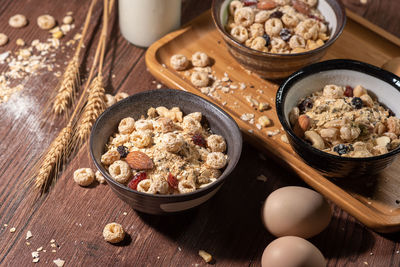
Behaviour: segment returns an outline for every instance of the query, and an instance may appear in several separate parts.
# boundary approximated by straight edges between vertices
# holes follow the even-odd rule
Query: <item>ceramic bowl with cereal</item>
[[[342,32],[346,22],[345,10],[340,1],[330,0],[213,0],[212,7],[212,15],[214,23],[221,34],[231,55],[242,65],[247,69],[265,78],[272,79],[283,79],[295,71],[305,66],[319,61]]]
[[[276,102],[277,113],[280,121],[287,134],[289,142],[297,154],[308,164],[318,170],[325,176],[335,178],[351,178],[374,175],[390,165],[398,155],[400,151],[400,91],[400,80],[398,76],[377,67],[359,61],[339,59],[317,63],[304,68],[293,74],[281,85],[277,93]]]
[[[97,120],[92,130],[90,142],[91,154],[96,166],[102,174],[117,196],[129,204],[136,210],[151,214],[164,214],[182,211],[199,205],[213,196],[219,189],[235,167],[240,157],[242,145],[242,139],[240,131],[234,120],[226,113],[215,105],[200,97],[184,91],[167,89],[159,89],[135,94],[109,107]]]

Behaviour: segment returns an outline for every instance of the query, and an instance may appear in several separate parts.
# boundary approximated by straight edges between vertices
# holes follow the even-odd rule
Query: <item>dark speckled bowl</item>
[[[281,79],[286,77],[295,71],[305,66],[319,61],[324,56],[328,49],[336,40],[341,34],[346,23],[346,19],[345,10],[340,1],[332,0],[319,0],[317,8],[319,9],[329,23],[329,27],[331,30],[331,37],[324,45],[316,49],[302,53],[292,54],[277,54],[261,52],[250,48],[238,42],[226,31],[224,26],[227,21],[229,4],[232,0],[213,0],[212,5],[212,15],[214,23],[221,34],[231,55],[242,65],[247,69],[252,71],[265,78],[272,79]]]
[[[400,78],[393,74],[377,67],[357,61],[340,59],[317,63],[304,68],[293,74],[281,85],[277,93],[276,100],[276,107],[279,120],[286,132],[290,143],[295,152],[308,164],[322,173],[325,177],[339,178],[344,177],[351,178],[375,174],[379,172],[389,165],[399,155],[400,147],[388,153],[382,155],[365,158],[355,158],[341,157],[324,152],[313,147],[311,145],[295,135],[290,125],[288,117],[292,108],[297,105],[299,99],[303,98],[316,91],[322,90],[325,85],[330,84],[355,86],[361,84],[377,97],[379,102],[391,109],[395,113],[397,117],[400,115]]]
[[[242,146],[242,138],[241,133],[235,121],[226,113],[215,105],[200,97],[190,93],[178,90],[164,89],[156,90],[139,93],[131,96],[117,103],[106,110],[98,119],[93,127],[90,138],[90,150],[93,161],[117,196],[129,204],[136,210],[146,213],[153,214],[163,214],[176,212],[186,210],[199,205],[213,196],[219,189],[235,167],[240,157]],[[176,195],[155,195],[138,192],[127,187],[113,180],[102,165],[100,160],[101,156],[105,151],[105,145],[111,135],[117,131],[120,120],[128,116],[138,119],[142,115],[146,115],[149,107],[165,106],[166,108],[178,107],[186,114],[199,111],[207,121],[212,131],[217,134],[221,135],[226,139],[229,162],[222,174],[217,181],[206,187],[191,193]]]

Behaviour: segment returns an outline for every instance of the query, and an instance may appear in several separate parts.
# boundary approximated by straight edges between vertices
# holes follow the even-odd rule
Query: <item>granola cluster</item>
[[[368,157],[380,155],[387,153],[399,147],[400,143],[400,119],[396,117],[391,110],[385,107],[376,100],[363,86],[359,85],[353,88],[349,86],[326,85],[323,89],[299,101],[298,106],[293,108],[289,115],[289,119],[295,133],[308,141],[315,147],[329,153],[346,157]]]
[[[111,136],[106,147],[106,153],[102,155],[101,161],[113,179],[118,182],[126,185],[130,188],[137,191],[154,194],[170,194],[189,193],[212,183],[221,175],[221,171],[226,165],[229,157],[224,153],[226,149],[226,143],[224,137],[212,133],[203,122],[201,112],[189,113],[185,117],[177,106],[171,109],[163,107],[149,108],[146,116],[136,120],[130,117],[125,118],[120,121],[118,128],[118,132]]]
[[[317,8],[318,0],[235,0],[229,3],[229,16],[227,24],[225,25],[226,29],[236,41],[243,44],[248,47],[260,51],[265,52],[282,54],[291,53],[300,53],[315,49],[323,45],[329,39],[330,35],[327,21]]]

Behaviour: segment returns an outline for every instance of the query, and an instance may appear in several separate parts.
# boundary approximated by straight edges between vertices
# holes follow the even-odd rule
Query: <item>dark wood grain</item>
[[[260,209],[263,201],[270,192],[285,185],[304,185],[297,176],[282,168],[268,155],[260,157],[256,149],[245,142],[241,160],[235,172],[218,194],[205,204],[193,210],[174,216],[152,216],[136,212],[115,196],[107,185],[94,185],[89,188],[81,188],[72,181],[72,174],[75,169],[88,166],[94,167],[88,156],[87,146],[82,147],[67,167],[50,193],[32,206],[31,190],[20,186],[27,178],[32,167],[64,124],[61,119],[54,120],[42,109],[51,99],[57,78],[50,73],[43,73],[28,80],[23,91],[13,96],[9,102],[0,105],[0,250],[0,266],[33,266],[31,252],[42,246],[47,252],[40,252],[39,266],[53,265],[52,260],[59,258],[64,259],[67,266],[207,266],[197,254],[200,248],[211,253],[216,259],[215,264],[219,266],[259,266],[262,253],[266,245],[275,238],[263,228],[260,218]],[[400,266],[399,234],[383,235],[372,232],[332,203],[334,216],[328,228],[311,240],[323,253],[328,260],[328,266]],[[74,11],[75,25],[82,25],[89,1],[60,1],[42,0],[18,1],[4,0],[0,6],[0,23],[2,30],[13,40],[20,36],[29,42],[37,38],[43,40],[48,34],[35,27],[36,16],[46,13],[53,14],[59,21],[67,11]],[[112,20],[112,36],[109,41],[105,69],[108,93],[123,92],[131,93],[156,88],[155,80],[146,69],[144,58],[145,50],[133,46],[126,42],[119,33],[117,19]],[[385,0],[377,1],[369,0],[367,7],[358,5],[357,0],[343,1],[346,6],[400,37],[397,13],[398,1]],[[112,221],[120,222],[130,235],[123,243],[115,246],[105,242],[102,237],[102,230],[105,224]],[[182,9],[182,21],[186,22],[209,8],[211,1],[185,0]],[[25,14],[31,22],[29,26],[18,31],[7,26],[8,17],[16,13]],[[96,8],[89,32],[99,28],[100,4]],[[65,53],[56,55],[61,70],[73,50],[67,49]],[[93,56],[93,48],[84,57],[84,70],[89,66]],[[86,43],[88,48],[95,46],[98,35],[91,35]],[[16,49],[14,40],[9,42],[0,52]],[[33,234],[29,246],[25,244],[25,235],[29,229]],[[51,252],[50,239],[56,239],[56,253]],[[268,180],[264,183],[255,178],[262,173]],[[8,230],[12,227],[17,228],[13,234]],[[78,26],[70,35],[80,30]],[[0,66],[1,72],[6,66]]]

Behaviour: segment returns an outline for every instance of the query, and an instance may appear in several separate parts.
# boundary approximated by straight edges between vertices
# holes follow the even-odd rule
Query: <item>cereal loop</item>
[[[135,126],[134,126],[136,130],[140,131],[153,130],[153,123],[151,121],[143,119],[142,119],[135,121]]]
[[[37,18],[37,25],[38,25],[40,29],[47,30],[52,29],[56,24],[56,22],[53,16],[45,14],[47,15],[42,15]]]
[[[162,138],[162,143],[164,148],[169,152],[174,153],[178,153],[181,149],[184,143],[184,140],[182,136],[178,134],[172,133],[166,133]]]
[[[232,16],[234,16],[236,11],[239,9],[243,7],[243,5],[241,1],[235,0],[231,2],[229,6],[229,11]]]
[[[326,98],[331,98],[336,99],[334,98],[339,98],[343,97],[344,91],[343,87],[335,85],[326,85],[323,90],[323,96],[328,97]]]
[[[242,43],[246,41],[249,37],[247,29],[240,25],[233,28],[232,27],[231,33],[232,37],[238,41],[240,43]]]
[[[237,25],[240,25],[245,27],[249,27],[254,21],[255,16],[254,13],[253,9],[249,7],[244,7],[237,10],[234,15],[234,20]]]
[[[191,181],[185,180],[181,180],[178,185],[178,189],[180,193],[189,193],[195,191],[196,189],[195,183],[194,183]]]
[[[154,129],[157,133],[158,132],[166,133],[174,131],[175,127],[175,125],[172,120],[172,119],[165,117],[160,117],[153,123]]]
[[[167,194],[169,190],[169,186],[166,180],[160,175],[155,175],[152,182],[151,187],[153,187],[152,191],[153,190],[157,193],[163,194]]]
[[[152,142],[152,136],[149,132],[145,131],[136,131],[130,134],[130,140],[134,145],[135,147],[142,148],[149,146]]]
[[[101,156],[101,162],[106,165],[110,165],[114,163],[116,161],[120,159],[120,154],[115,150],[110,150]]]
[[[80,168],[74,172],[73,177],[74,181],[81,186],[89,186],[94,180],[94,173],[92,169],[88,168]]]
[[[97,181],[98,182],[101,184],[104,184],[106,181],[104,177],[101,173],[100,171],[96,171],[95,176],[95,178]]]
[[[209,63],[209,59],[208,55],[202,52],[197,52],[193,54],[191,59],[192,61],[193,66],[198,67],[206,67]]]
[[[140,192],[146,193],[155,194],[156,192],[153,186],[152,185],[152,181],[149,179],[145,179],[141,181],[140,181],[137,186],[137,191]]]
[[[110,107],[111,106],[117,102],[115,98],[115,97],[110,94],[106,94],[105,97],[105,101],[106,107]]]
[[[106,241],[112,243],[117,243],[121,242],[124,238],[125,237],[125,233],[123,229],[122,225],[114,222],[106,225],[103,230],[103,236]]]
[[[224,154],[220,152],[212,152],[207,155],[206,164],[207,165],[211,168],[216,169],[220,169],[226,166],[227,160]]]
[[[287,13],[285,13],[282,17],[281,19],[284,24],[289,27],[294,27],[299,23],[299,19],[295,16]]]
[[[309,39],[316,40],[318,36],[318,25],[315,20],[311,19],[306,19],[306,20],[301,22],[296,26],[295,31],[296,34],[302,36],[303,38],[307,40]]]
[[[266,42],[266,40],[262,37],[257,37],[253,40],[252,41],[250,47],[253,49],[260,51],[261,51],[265,48]]]
[[[133,132],[135,128],[135,120],[133,118],[129,117],[122,119],[119,124],[118,129],[121,134],[129,134]]]
[[[270,12],[263,10],[256,13],[255,18],[255,22],[258,23],[264,23],[268,20],[270,16]]]
[[[196,71],[192,73],[191,77],[191,81],[194,86],[199,87],[204,87],[208,85],[209,81],[208,73],[199,71]]]
[[[293,35],[290,39],[289,41],[289,45],[292,49],[299,48],[304,48],[305,46],[305,42],[304,38],[301,38],[303,37],[297,35]]]
[[[265,31],[268,35],[273,36],[278,36],[283,27],[282,21],[280,19],[276,18],[274,18],[267,20],[265,23]]]
[[[28,22],[25,16],[20,14],[19,14],[12,16],[9,20],[9,25],[14,28],[21,28],[27,25]]]
[[[186,69],[188,67],[189,63],[188,59],[183,55],[179,54],[175,54],[177,55],[173,55],[170,59],[170,64],[173,69],[181,71]]]
[[[120,183],[125,184],[129,179],[131,175],[131,169],[127,162],[120,160],[118,160],[109,166],[109,172],[112,178],[116,181]]]
[[[127,98],[129,95],[126,93],[124,92],[120,92],[115,95],[115,99],[117,102],[122,100],[123,99]]]
[[[261,37],[263,36],[265,31],[264,30],[264,25],[260,23],[254,23],[254,24],[250,26],[250,37]]]
[[[207,138],[207,145],[211,150],[213,152],[225,152],[226,148],[226,144],[225,140],[222,136],[218,135],[212,135]]]

